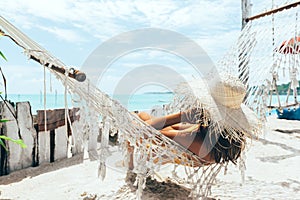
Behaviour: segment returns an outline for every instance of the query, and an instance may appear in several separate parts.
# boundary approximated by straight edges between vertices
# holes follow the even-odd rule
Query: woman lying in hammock
[[[180,112],[160,117],[154,117],[145,112],[138,113],[138,117],[162,133],[162,134],[175,141],[196,155],[206,164],[225,162],[231,161],[235,164],[245,146],[246,138],[251,137],[257,133],[261,127],[255,113],[242,103],[246,93],[246,87],[242,84],[240,80],[230,75],[221,76],[221,80],[214,84],[211,89],[207,88],[205,84],[199,80],[193,83],[189,83],[195,99],[195,108],[189,110],[184,112]]]

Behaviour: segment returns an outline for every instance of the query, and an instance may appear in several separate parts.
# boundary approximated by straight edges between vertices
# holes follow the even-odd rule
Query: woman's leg
[[[129,170],[133,170],[134,166],[133,158],[134,148],[132,145],[131,147],[129,142],[127,142],[127,147],[129,155],[129,162],[128,164]],[[149,114],[145,112],[138,112],[140,113],[136,113],[140,119],[144,120],[142,121],[147,121],[152,119],[154,117]]]
[[[133,155],[134,151],[134,147],[129,145],[131,144],[128,142],[127,143],[127,150],[128,152],[126,153],[130,154],[127,156],[129,156],[129,160],[128,165],[129,170],[133,170],[134,166]]]
[[[149,114],[145,112],[141,112],[139,113],[138,114],[139,118],[143,120],[144,121],[145,121],[149,120],[153,118],[154,117]]]

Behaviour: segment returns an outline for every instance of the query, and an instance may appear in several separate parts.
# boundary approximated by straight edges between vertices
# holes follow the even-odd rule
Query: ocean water
[[[171,102],[173,98],[173,94],[171,93],[148,93],[144,94],[126,95],[113,95],[112,98],[117,100],[130,111],[139,110],[150,110],[156,107],[161,107],[165,104],[167,104]]]
[[[173,93],[144,93],[146,94],[124,95],[111,95],[112,98],[118,101],[130,111],[139,110],[150,110],[154,108],[159,106],[159,107],[172,101],[173,97]],[[38,110],[44,110],[44,107],[46,104],[46,109],[52,109],[65,108],[65,94],[46,94],[46,102],[44,106],[44,95],[42,94],[7,94],[7,100],[14,102],[21,102],[28,101],[30,102],[32,114],[36,114]],[[67,103],[69,107],[73,107],[72,99],[70,95],[67,95]]]
[[[146,94],[123,95],[111,95],[112,98],[118,101],[125,107],[130,111],[141,110],[152,110],[153,108],[160,107],[171,102],[174,97],[172,93],[144,93]],[[20,102],[29,101],[31,106],[32,112],[34,114],[36,114],[37,110],[44,110],[44,94],[9,94],[7,99],[13,102]],[[65,98],[64,94],[47,94],[46,99],[46,109],[56,109],[65,107]],[[69,107],[73,107],[72,99],[69,94],[67,97],[67,102]],[[272,105],[278,105],[277,96],[272,96]],[[280,102],[283,103],[287,100],[285,95],[280,95]],[[274,114],[276,113],[273,109],[270,114]],[[290,97],[289,100],[292,101],[294,97]],[[300,94],[298,98],[300,101]]]

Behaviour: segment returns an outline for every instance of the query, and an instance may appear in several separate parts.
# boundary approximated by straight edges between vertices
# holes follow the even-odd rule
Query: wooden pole
[[[242,17],[242,29],[244,28],[248,21],[247,19],[248,19],[251,14],[251,10],[252,4],[251,5],[250,0],[241,0]]]
[[[254,16],[245,18],[245,21],[248,22],[252,20],[257,19],[261,17],[263,17],[269,15],[274,14],[281,11],[295,7],[300,5],[300,1],[296,2],[293,3],[289,4],[288,4],[284,6],[278,7],[280,8],[273,9],[269,11],[262,13],[259,14]],[[248,0],[244,0],[246,1]]]
[[[239,77],[248,88],[249,70],[248,61],[249,61],[247,57],[247,52],[246,52],[239,50],[239,65],[238,67]],[[246,19],[250,16],[252,4],[251,5],[250,0],[241,0],[242,18],[242,25],[241,29],[243,30],[247,23]],[[245,98],[246,100],[246,97]]]

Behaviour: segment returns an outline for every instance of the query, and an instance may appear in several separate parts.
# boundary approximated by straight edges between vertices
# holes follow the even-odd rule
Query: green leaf
[[[7,122],[12,120],[6,119],[0,119],[0,123],[2,123]]]
[[[23,140],[19,139],[17,140],[13,140],[13,142],[19,145],[23,148],[27,148],[27,146],[28,145],[24,144]]]
[[[0,51],[0,55],[3,59],[7,61],[7,60],[3,53]]]
[[[8,150],[5,145],[3,141],[0,139],[0,144],[7,152]]]
[[[27,146],[28,145],[24,144],[23,140],[19,139],[16,139],[16,140],[6,136],[2,135],[0,135],[0,139],[1,138],[5,140],[13,142],[19,145],[23,148],[26,148]]]

